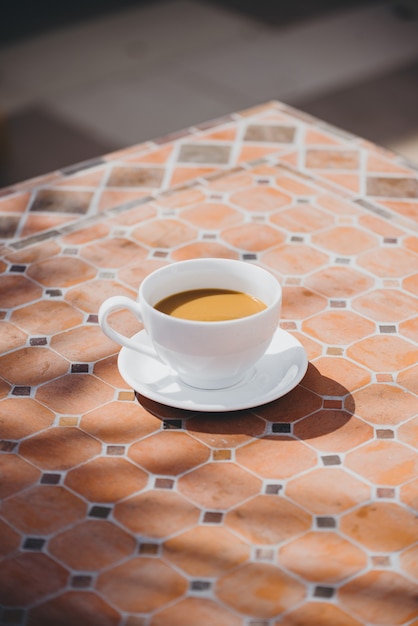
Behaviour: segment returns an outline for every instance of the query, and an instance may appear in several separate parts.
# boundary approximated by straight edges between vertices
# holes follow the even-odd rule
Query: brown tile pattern
[[[418,207],[418,178],[413,166],[400,157],[371,143],[351,135],[277,101],[271,102],[144,143],[121,150],[96,160],[83,163],[0,190],[0,241],[9,242],[23,238],[35,238],[42,233],[53,235],[54,228],[60,231],[86,215],[94,216],[104,211],[126,208],[130,203],[168,189],[179,188],[193,181],[246,162],[251,162],[274,155],[287,164],[323,183],[324,189],[338,190],[342,196],[354,198],[361,202],[368,202],[370,210],[379,215],[399,214],[414,221]],[[300,186],[299,193],[309,196],[309,188]],[[286,185],[283,180],[283,188],[291,190],[292,182],[289,178]]]
[[[275,102],[168,139],[121,151],[87,171],[78,171],[23,186],[2,196],[4,216],[18,216],[23,225],[43,206],[57,212],[84,205],[85,215],[56,231],[19,239],[25,226],[12,233],[0,259],[0,581],[0,624],[28,626],[214,626],[337,626],[411,626],[418,623],[417,519],[418,501],[418,324],[418,219],[411,206],[417,174],[383,150],[337,132]],[[284,398],[253,409],[214,415],[169,408],[135,395],[122,379],[115,364],[119,348],[103,336],[97,324],[97,309],[104,299],[119,292],[133,297],[140,281],[155,268],[178,259],[209,255],[237,258],[262,265],[274,273],[283,285],[282,327],[301,339],[310,361],[304,380]],[[217,172],[202,176],[172,190],[170,182],[185,165],[179,155],[203,166],[216,164]],[[108,182],[145,183],[144,195],[121,195]],[[133,333],[137,324],[121,312],[114,323]],[[37,197],[38,210],[26,212]]]

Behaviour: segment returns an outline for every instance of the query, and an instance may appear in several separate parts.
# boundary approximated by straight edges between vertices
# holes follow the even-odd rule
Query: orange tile
[[[355,578],[343,586],[339,591],[339,598],[346,610],[353,614],[361,620],[368,622],[390,626],[405,624],[418,616],[418,607],[416,601],[416,584],[395,572],[383,571],[372,571]]]
[[[281,153],[280,156],[280,161],[283,163],[288,164],[292,166],[297,167],[297,166],[299,159],[299,153],[297,152],[289,152],[285,153]]]
[[[393,162],[393,160],[386,159],[374,153],[370,152],[367,156],[367,170],[371,172],[378,172],[382,173],[386,172],[393,173],[400,173],[409,174],[410,170],[406,167],[402,167]]]
[[[22,228],[20,233],[20,237],[28,237],[53,229],[58,229],[68,224],[75,222],[79,216],[69,215],[64,215],[51,213],[49,214],[30,214],[23,218],[22,223]]]
[[[284,242],[286,236],[276,229],[264,224],[243,224],[241,225],[225,229],[221,232],[220,237],[228,244],[240,250],[251,252],[259,252],[267,249]]]
[[[161,164],[165,164],[173,152],[174,146],[171,144],[155,150],[149,150],[139,155],[128,156],[123,160],[128,163],[138,163]]]
[[[224,528],[220,526],[197,526],[166,541],[163,545],[163,555],[165,559],[188,574],[195,577],[212,577],[219,576],[247,561],[250,556],[250,549],[248,545]]]
[[[294,427],[294,434],[301,439],[308,441],[310,445],[322,451],[339,452],[347,451],[363,443],[372,438],[374,429],[357,418],[352,416],[351,413],[343,410],[324,409],[298,422]]]
[[[401,199],[403,200],[397,201],[379,200],[379,204],[387,207],[396,213],[415,221],[416,219],[418,208],[418,201],[410,201],[405,198]]]
[[[354,174],[340,173],[328,173],[321,172],[321,176],[333,184],[346,190],[356,193],[360,193],[361,185],[361,181],[360,176]]]
[[[317,197],[316,201],[320,206],[337,215],[342,215],[354,216],[360,213],[360,209],[357,205],[345,200],[340,197],[336,195],[325,194]]]
[[[186,433],[165,431],[153,435],[131,445],[129,452],[129,458],[152,474],[169,475],[176,475],[181,474],[207,461],[210,455],[209,448],[198,442]]]
[[[418,581],[418,543],[403,552],[400,556],[400,562],[401,566],[405,573],[413,578]]]
[[[272,422],[293,422],[321,408],[322,404],[322,400],[318,395],[299,385],[287,394],[276,401],[252,410],[262,418]],[[300,452],[304,452],[304,448],[301,448]],[[269,447],[277,444],[269,444]]]
[[[197,238],[197,231],[179,220],[171,219],[149,221],[135,229],[132,233],[132,237],[139,242],[150,248],[165,249],[173,248],[193,240]]]
[[[86,461],[100,452],[101,448],[100,443],[77,428],[55,427],[32,436],[21,442],[19,451],[22,456],[34,464],[45,470],[65,470]]]
[[[55,255],[60,253],[61,247],[56,241],[48,240],[39,244],[34,244],[20,250],[5,253],[4,256],[10,263],[17,263],[28,264],[40,260],[53,257]]]
[[[348,473],[342,469],[330,466],[325,468],[317,468],[290,479],[286,486],[285,491],[286,496],[317,515],[335,515],[349,509],[358,504],[368,501],[371,495],[369,486],[364,482]]]
[[[359,165],[359,154],[356,150],[338,149],[319,149],[309,148],[306,152],[306,167],[316,169],[340,169],[345,170],[358,169]]]
[[[113,350],[114,342],[106,337],[100,327],[96,325],[88,325],[86,326],[80,326],[64,332],[55,334],[50,343],[52,349],[70,361],[84,363],[95,362],[109,355]]]
[[[326,299],[303,287],[284,286],[282,293],[282,301],[281,318],[284,319],[291,320],[304,319],[319,312],[327,307],[327,303]]]
[[[117,402],[111,402],[83,415],[80,422],[80,428],[86,432],[106,443],[123,444],[138,440],[160,429],[162,423],[143,409],[139,404],[132,402],[125,403]]]
[[[135,200],[139,200],[149,196],[149,192],[141,190],[109,189],[105,189],[101,191],[97,206],[98,212],[102,212],[131,202]]]
[[[305,196],[308,195],[315,195],[319,192],[315,187],[311,186],[300,180],[300,177],[292,177],[288,175],[282,174],[277,176],[275,180],[276,184],[284,190],[289,192],[293,194]]]
[[[238,191],[231,194],[230,198],[230,202],[247,211],[254,213],[260,213],[269,212],[287,205],[292,202],[292,196],[267,186],[265,187],[256,187],[242,191]]]
[[[99,242],[86,245],[80,253],[81,256],[96,266],[102,268],[119,268],[124,266],[128,263],[137,263],[146,256],[147,252],[144,248],[127,239],[123,238],[114,237]]]
[[[179,214],[183,219],[202,229],[213,230],[223,229],[243,221],[243,216],[240,212],[225,204],[218,202],[205,202],[207,203],[198,204],[192,207],[182,210]]]
[[[415,314],[417,310],[417,303],[416,299],[398,290],[390,289],[375,289],[354,299],[352,304],[354,309],[361,314],[380,322],[400,321]]]
[[[1,437],[5,439],[14,440],[20,439],[44,429],[52,425],[55,418],[55,414],[41,404],[30,398],[20,397],[22,398],[9,398],[0,403],[0,413]]]
[[[378,484],[385,485],[399,485],[411,479],[415,476],[418,469],[418,453],[403,445],[395,441],[382,439],[368,443],[364,448],[350,452],[347,456],[346,461],[348,466],[362,476]]]
[[[97,620],[97,616],[100,615],[100,626],[117,626],[120,622],[120,614],[100,597],[96,593],[86,590],[80,591],[67,591],[49,599],[33,608],[30,612],[30,623],[34,625],[41,624],[44,626],[54,626],[58,624],[61,626],[73,626],[75,621],[84,626],[93,626]]]
[[[297,205],[297,204],[285,209],[274,213],[269,217],[270,221],[278,226],[291,232],[304,233],[308,233],[333,225],[333,217],[309,204]]]
[[[42,288],[24,276],[14,275],[2,275],[0,278],[0,290],[2,295],[1,306],[4,309],[10,309],[30,302],[41,298],[42,294]]]
[[[84,244],[96,239],[100,239],[107,236],[110,231],[109,225],[102,222],[100,223],[93,223],[93,224],[78,228],[75,231],[63,236],[61,241],[68,246],[75,245],[75,246]]]
[[[0,358],[0,375],[6,380],[15,385],[27,385],[34,386],[39,385],[50,380],[52,371],[55,376],[59,376],[67,373],[69,369],[69,362],[65,359],[61,357],[48,348],[38,347],[28,347],[14,351]]]
[[[211,173],[216,172],[216,168],[210,167],[191,167],[179,166],[174,169],[169,182],[171,186],[181,185],[193,180],[210,175]]]
[[[347,355],[354,360],[376,372],[389,372],[402,370],[416,363],[418,359],[418,349],[412,344],[400,338],[382,335],[368,338],[361,341],[347,349]]]
[[[354,393],[354,399],[356,410],[356,414],[370,423],[379,424],[398,424],[407,420],[415,414],[417,408],[416,397],[412,394],[402,389],[397,386],[379,383],[370,385]]]
[[[158,198],[158,204],[164,207],[173,209],[178,208],[182,208],[188,205],[203,201],[206,197],[202,190],[194,187],[183,189],[181,189],[175,192],[171,191],[167,191]]]
[[[0,463],[1,475],[5,477],[0,484],[0,498],[4,499],[11,495],[23,490],[37,482],[40,476],[40,471],[20,457],[14,454],[9,454],[5,453],[0,455]]]
[[[99,575],[97,583],[97,590],[114,605],[124,611],[135,613],[148,613],[157,609],[163,605],[184,595],[187,589],[187,580],[163,561],[154,558],[136,557]]]
[[[0,398],[3,398],[7,396],[11,388],[10,385],[1,379],[0,380]]]
[[[244,145],[241,149],[239,155],[237,159],[237,163],[247,162],[250,161],[254,161],[264,157],[264,156],[278,152],[277,146],[271,146],[249,145]]]
[[[322,531],[320,532],[309,532],[300,537],[293,540],[279,550],[279,562],[292,572],[308,581],[323,583],[336,583],[353,576],[367,567],[367,553],[354,544],[341,537],[336,533],[331,531]]]
[[[309,364],[307,372],[302,382],[303,386],[321,395],[345,398],[345,407],[347,410],[351,409],[350,402],[352,402],[351,398],[347,394],[369,383],[371,377],[369,372],[348,360],[336,357],[325,356],[315,359],[314,362]]]
[[[284,498],[271,495],[259,495],[242,504],[228,512],[225,517],[225,525],[230,528],[252,544],[261,545],[270,545],[284,542],[310,529],[312,520],[309,514],[298,506]],[[277,525],[268,523],[272,519],[281,520]]]
[[[365,269],[379,277],[385,278],[394,277],[402,277],[418,270],[418,259],[416,255],[406,250],[399,248],[385,248],[381,248],[366,252],[358,257],[357,263]]]
[[[139,203],[139,205],[121,212],[117,212],[115,217],[109,219],[107,223],[110,227],[114,227],[116,228],[133,226],[139,223],[155,216],[157,212],[156,207],[149,203]]]
[[[170,490],[155,490],[132,496],[115,505],[114,518],[129,530],[144,537],[151,538],[163,538],[179,532],[197,523],[200,515],[200,510],[188,500]],[[169,517],[166,516],[169,510]]]
[[[416,479],[411,481],[405,485],[400,489],[400,496],[401,502],[405,503],[408,506],[414,509],[418,509],[418,479]]]
[[[247,468],[264,478],[282,480],[290,477],[295,474],[313,467],[317,464],[317,454],[302,442],[285,436],[265,436],[248,444],[237,450],[236,454],[237,462]]]
[[[100,570],[132,555],[137,547],[137,542],[135,538],[124,531],[114,524],[105,520],[86,520],[74,525],[55,536],[48,543],[49,553],[69,567],[77,571],[93,571]]]
[[[26,333],[20,330],[16,327],[17,326],[9,322],[3,321],[1,322],[0,347],[0,353],[5,353],[9,351],[14,350],[27,343],[28,337]]]
[[[127,285],[133,289],[137,289],[145,277],[152,272],[168,263],[165,261],[150,259],[151,260],[146,259],[137,265],[125,267],[119,270],[117,274],[119,281]]]
[[[22,553],[18,552],[3,560],[0,570],[0,602],[3,607],[24,607],[38,602],[47,595],[56,593],[66,585],[69,577],[68,571],[44,553]]]
[[[304,139],[307,145],[314,144],[337,145],[342,142],[331,135],[311,127],[307,127],[305,131],[305,135]]]
[[[36,485],[23,491],[4,501],[0,509],[3,517],[21,531],[29,535],[47,535],[76,522],[85,516],[87,508],[86,503],[62,486]]]
[[[404,234],[402,230],[398,228],[394,225],[393,221],[388,221],[384,219],[378,217],[374,215],[367,215],[369,214],[359,216],[358,221],[360,225],[366,228],[370,231],[374,233],[383,237],[398,237]]]
[[[211,510],[216,510],[228,508],[237,504],[260,491],[261,481],[248,472],[232,463],[214,463],[206,463],[206,464],[180,477],[178,481],[178,489],[184,496],[201,506]],[[225,475],[228,475],[228,481],[225,481]]]
[[[39,283],[47,287],[57,288],[58,287],[67,288],[95,277],[97,272],[95,268],[78,258],[62,256],[37,262],[31,265],[27,272],[29,276]]]
[[[418,296],[418,274],[413,275],[407,278],[403,281],[402,285],[405,290]]]
[[[97,314],[100,306],[106,298],[116,295],[124,295],[128,297],[135,298],[137,294],[137,290],[131,289],[112,279],[99,279],[92,282],[88,282],[72,288],[67,291],[64,296],[65,300],[75,307],[87,313]]]
[[[236,251],[229,248],[224,245],[213,242],[203,242],[192,243],[179,248],[172,252],[171,256],[174,261],[179,261],[196,258],[225,258],[238,259],[239,255]]]
[[[263,254],[261,257],[263,263],[274,270],[286,275],[294,276],[301,275],[319,268],[327,263],[328,259],[327,255],[304,244],[283,244]]]
[[[117,366],[118,352],[104,359],[99,360],[94,364],[93,373],[101,380],[118,389],[130,389],[126,382],[122,379]]]
[[[354,617],[350,615],[334,604],[323,602],[316,602],[307,602],[300,607],[292,611],[275,623],[275,626],[308,626],[308,624],[317,624],[321,626],[363,626],[363,624]]]
[[[19,547],[21,542],[21,538],[19,533],[15,532],[4,520],[0,520],[0,558],[3,558],[17,551]]]
[[[263,433],[265,429],[265,423],[254,415],[246,412],[224,412],[226,413],[212,414],[199,413],[194,417],[189,418],[186,424],[187,430],[197,438],[213,448],[221,449],[224,448],[233,448]]]
[[[89,374],[78,374],[70,374],[53,380],[39,387],[35,395],[36,399],[38,400],[54,411],[65,413],[79,414],[94,409],[98,404],[105,403],[112,400],[114,395],[114,389]]]
[[[189,597],[157,612],[153,615],[150,622],[151,626],[197,626],[214,626],[242,626],[242,620],[232,611],[207,598],[199,598]]]
[[[211,140],[224,141],[234,141],[236,137],[237,133],[236,128],[230,127],[222,128],[222,125],[218,130],[210,131],[209,133],[201,134],[199,137],[199,141]]]
[[[402,322],[399,326],[399,332],[405,337],[413,342],[418,343],[418,316],[414,315],[412,319]]]
[[[409,390],[418,395],[418,365],[399,373],[397,378],[397,382]]]
[[[271,618],[291,608],[302,601],[305,596],[304,586],[296,579],[283,572],[272,564],[264,563],[249,563],[238,568],[234,571],[223,576],[216,582],[216,594],[223,603],[233,608],[243,615],[261,618]]]
[[[110,456],[94,459],[70,471],[65,480],[66,485],[92,502],[112,503],[117,501],[145,488],[148,481],[148,474],[125,459]]]
[[[340,226],[312,235],[312,242],[331,251],[344,255],[351,255],[358,254],[366,250],[377,247],[378,241],[375,237],[364,232],[355,227],[345,226]]]
[[[73,307],[62,301],[49,299],[35,302],[24,307],[19,308],[12,312],[11,319],[15,324],[30,334],[51,335],[56,332],[65,330],[78,325],[83,321],[83,315]]]
[[[0,199],[0,213],[14,213],[23,214],[27,210],[28,206],[31,196],[30,192],[18,192],[7,196]]]
[[[357,314],[347,310],[324,311],[302,323],[302,329],[313,337],[322,341],[329,345],[345,345],[350,344],[357,340],[372,334],[375,330],[375,324]]]

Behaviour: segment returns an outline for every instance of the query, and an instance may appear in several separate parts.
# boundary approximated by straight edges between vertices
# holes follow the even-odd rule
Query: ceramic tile
[[[416,362],[417,232],[410,197],[367,196],[367,180],[396,178],[396,193],[410,194],[417,174],[377,148],[273,102],[170,137],[128,148],[91,167],[32,184],[5,196],[3,216],[32,217],[30,196],[64,202],[93,193],[88,209],[71,222],[25,238],[20,224],[1,252],[0,463],[2,474],[0,520],[1,602],[3,623],[69,625],[73,616],[86,625],[124,626],[208,625],[271,626],[317,623],[356,626],[372,623],[408,626],[416,620],[416,543],[417,473]],[[139,284],[151,271],[179,259],[201,256],[236,258],[269,268],[284,287],[280,326],[301,340],[310,361],[303,381],[282,398],[250,410],[215,413],[170,409],[133,392],[117,369],[118,345],[104,337],[98,325],[98,308],[105,298],[119,293],[134,298]],[[110,172],[120,169],[164,172],[152,193],[108,186]],[[171,186],[179,170],[189,165],[178,160],[184,158],[219,160],[210,175],[195,164],[177,188]],[[121,310],[111,319],[116,328],[130,334],[143,327]],[[333,171],[359,180],[359,194],[329,182]],[[327,169],[304,167],[305,146],[313,153]],[[348,157],[355,170],[341,170],[333,155]],[[241,161],[244,146],[257,162]],[[283,139],[292,142],[292,151],[283,154]],[[58,208],[42,215],[63,215]]]
[[[377,571],[361,575],[354,581],[348,583],[341,588],[340,596],[343,606],[361,620],[374,622],[387,623],[391,622],[400,624],[405,623],[417,616],[417,609],[414,597],[417,585],[403,576],[393,572]],[[399,597],[402,597],[402,608],[398,604]]]

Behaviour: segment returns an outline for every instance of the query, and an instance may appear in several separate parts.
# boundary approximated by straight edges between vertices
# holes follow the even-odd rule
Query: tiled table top
[[[418,626],[418,345],[418,173],[395,155],[274,102],[227,118],[85,164],[4,190],[0,202],[4,246],[0,263],[0,348],[0,624],[28,626],[392,626]],[[119,375],[116,362],[119,347],[105,337],[96,323],[98,307],[106,297],[122,292],[133,297],[143,276],[165,263],[201,256],[237,258],[264,266],[277,276],[284,290],[281,326],[302,341],[310,360],[307,375],[293,391],[270,404],[237,412],[208,414],[166,407],[136,396]],[[117,313],[115,324],[133,333],[139,327],[125,313]]]

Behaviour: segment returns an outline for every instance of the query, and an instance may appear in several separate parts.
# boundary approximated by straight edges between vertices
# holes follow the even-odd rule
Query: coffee
[[[207,289],[196,289],[182,292],[171,295],[158,302],[154,308],[168,315],[188,320],[197,321],[225,321],[250,316],[263,310],[267,307],[261,300],[247,293],[223,289]]]

